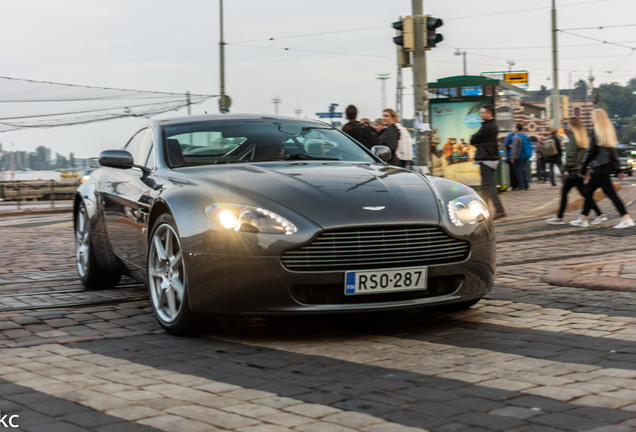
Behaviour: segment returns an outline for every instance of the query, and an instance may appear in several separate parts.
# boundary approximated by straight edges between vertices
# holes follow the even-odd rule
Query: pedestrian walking
[[[592,113],[593,131],[590,137],[590,145],[581,164],[580,175],[585,176],[589,165],[592,169],[589,182],[585,191],[585,202],[581,216],[577,220],[569,222],[572,226],[589,227],[588,215],[593,203],[593,195],[596,189],[600,187],[606,195],[610,198],[621,217],[621,221],[613,228],[620,229],[636,226],[634,221],[627,212],[621,200],[614,189],[610,177],[613,172],[619,172],[620,168],[617,150],[618,142],[615,129],[605,110],[596,108]],[[624,174],[620,172],[619,177],[623,178]]]
[[[555,167],[557,167],[560,173],[562,170],[562,152],[561,139],[556,128],[552,127],[550,129],[550,136],[546,141],[544,145],[543,152],[544,157],[549,169],[548,174],[549,179],[552,186],[556,186],[555,177]]]
[[[525,166],[527,161],[532,154],[531,145],[528,136],[523,131],[523,124],[519,122],[516,126],[517,133],[514,136],[510,154],[510,163],[515,173],[518,183],[519,190],[527,191],[529,188],[527,172]],[[529,154],[524,153],[524,141],[527,139],[530,147]]]
[[[382,121],[385,126],[385,128],[378,138],[379,144],[387,146],[391,151],[391,158],[387,163],[396,166],[400,166],[400,162],[397,156],[397,148],[400,135],[400,131],[396,125],[398,118],[397,114],[393,109],[387,108],[383,112]]]
[[[545,140],[542,136],[538,139],[534,136],[530,138],[534,138],[537,142],[535,146],[535,151],[536,159],[535,157],[536,165],[536,169],[537,181],[540,183],[545,183],[547,179],[546,170],[546,162],[543,154],[543,150],[545,142]]]
[[[563,167],[561,198],[559,210],[557,216],[546,220],[550,224],[566,224],[563,220],[564,213],[567,205],[569,191],[573,188],[577,189],[583,198],[585,198],[584,179],[578,174],[581,167],[581,162],[589,146],[589,138],[581,121],[578,117],[573,116],[568,119],[567,131],[568,141],[566,144],[566,156],[565,163]],[[607,220],[607,216],[602,213],[592,198],[591,208],[598,215],[590,224],[599,224]]]
[[[474,160],[480,165],[481,183],[480,193],[487,204],[491,201],[495,209],[493,219],[497,219],[506,216],[503,206],[498,196],[494,181],[494,174],[499,162],[499,149],[497,143],[498,128],[494,119],[494,107],[488,104],[483,106],[480,110],[480,115],[483,121],[481,128],[474,134],[470,137],[470,143],[476,147]]]

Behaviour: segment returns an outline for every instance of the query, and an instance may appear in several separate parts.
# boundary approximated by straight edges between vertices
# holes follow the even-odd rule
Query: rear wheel
[[[148,284],[149,294],[154,313],[161,326],[170,333],[179,334],[187,333],[194,326],[194,315],[190,310],[188,302],[187,283],[184,261],[179,237],[175,227],[175,222],[172,216],[167,213],[158,218],[151,235],[149,243],[148,260]]]
[[[75,214],[75,245],[76,267],[82,284],[88,288],[110,288],[117,284],[121,278],[121,274],[115,271],[107,271],[99,267],[95,254],[90,231],[90,220],[84,203],[81,203],[78,207]]]

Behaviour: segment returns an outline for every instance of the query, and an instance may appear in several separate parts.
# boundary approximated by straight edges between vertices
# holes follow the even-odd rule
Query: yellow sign
[[[509,83],[512,84],[527,84],[528,82],[528,72],[511,72],[507,73],[504,73],[504,80]]]

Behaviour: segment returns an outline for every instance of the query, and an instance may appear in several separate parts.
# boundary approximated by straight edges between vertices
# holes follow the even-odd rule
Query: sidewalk
[[[630,291],[636,292],[636,227],[619,230],[611,228],[619,222],[619,216],[611,201],[603,195],[597,202],[601,210],[608,216],[609,220],[601,224],[585,228],[575,227],[568,224],[560,225],[548,225],[546,219],[557,215],[560,202],[561,184],[553,187],[548,183],[538,183],[534,182],[528,191],[507,191],[499,195],[508,216],[496,221],[497,235],[513,235],[517,232],[537,231],[536,237],[545,236],[546,230],[552,235],[574,235],[582,231],[603,234],[614,237],[602,238],[595,241],[611,241],[619,236],[633,244],[633,252],[625,253],[619,258],[615,257],[611,259],[600,257],[595,260],[585,259],[578,263],[570,265],[565,269],[551,270],[541,277],[541,281],[552,285],[576,287],[597,290]],[[623,181],[614,180],[620,197],[631,216],[636,218],[636,181],[627,176]],[[568,196],[568,206],[564,215],[564,220],[569,222],[579,217],[582,208],[583,200],[574,188]],[[524,239],[531,237],[526,233]]]

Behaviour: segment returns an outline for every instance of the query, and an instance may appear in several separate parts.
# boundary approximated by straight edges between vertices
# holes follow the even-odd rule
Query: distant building
[[[496,107],[498,124],[501,132],[505,134],[512,130],[515,124],[522,123],[529,135],[549,137],[549,129],[552,125],[552,120],[546,118],[548,110],[551,111],[551,106],[546,108],[546,100],[552,96],[552,92],[543,86],[539,91],[530,91],[528,96],[503,98],[497,99]],[[567,97],[567,112],[561,114],[562,128],[566,118],[570,116],[579,116],[587,129],[592,129],[591,114],[597,100],[595,95],[588,95],[586,86],[581,86],[574,89],[561,89],[559,95]],[[510,112],[511,107],[513,115],[511,119]]]

